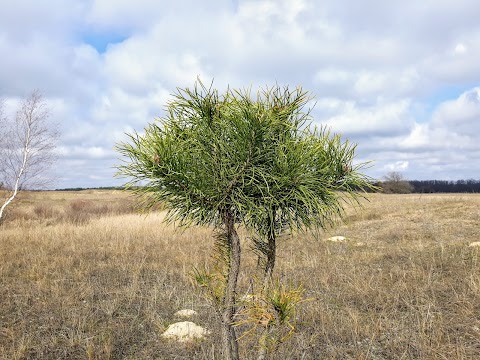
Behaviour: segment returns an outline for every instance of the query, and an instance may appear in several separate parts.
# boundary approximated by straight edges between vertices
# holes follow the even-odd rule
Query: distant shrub
[[[65,211],[66,220],[75,224],[86,224],[93,217],[99,217],[104,216],[125,214],[134,213],[135,209],[133,201],[129,200],[119,202],[105,203],[97,203],[93,201],[84,199],[77,199],[70,202],[68,207]]]
[[[404,178],[402,174],[397,172],[391,172],[385,176],[385,180],[380,185],[384,193],[391,194],[405,194],[412,193],[414,189],[413,185],[408,181]]]
[[[69,205],[65,211],[66,220],[76,225],[83,225],[89,222],[92,214],[92,209],[94,209],[95,205],[92,201],[88,200],[80,199],[70,201]]]
[[[18,220],[27,220],[31,219],[31,215],[27,212],[23,210],[18,209],[14,207],[13,208],[7,209],[4,215],[0,220],[0,224],[7,222]]]
[[[39,204],[41,205],[36,205],[33,210],[33,214],[34,213],[36,218],[39,219],[49,219],[57,217],[59,217],[59,211],[54,208],[50,206],[48,206],[44,204]]]
[[[136,213],[135,203],[131,200],[123,200],[123,201],[115,203],[114,208],[113,206],[112,212],[117,215],[126,214]]]
[[[93,206],[93,202],[89,200],[79,199],[75,199],[77,200],[72,200],[69,205],[69,209],[72,211],[79,212],[85,212],[87,209],[92,207]]]

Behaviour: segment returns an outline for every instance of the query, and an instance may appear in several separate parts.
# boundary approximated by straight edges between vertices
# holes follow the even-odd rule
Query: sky
[[[50,109],[52,122],[58,124],[61,134],[57,150],[58,159],[54,168],[55,178],[51,188],[94,187],[121,185],[125,180],[112,177],[121,159],[114,146],[134,130],[141,132],[147,124],[164,115],[165,106],[176,88],[191,87],[199,76],[205,84],[213,81],[218,89],[251,87],[253,91],[276,84],[302,87],[316,97],[312,113],[315,124],[326,127],[357,144],[356,162],[373,161],[365,173],[378,180],[392,171],[400,172],[408,179],[480,179],[480,7],[477,0],[367,0],[361,1],[339,0],[179,0],[173,1],[135,0],[17,0],[2,2],[0,14],[0,93],[11,114],[20,100],[36,89],[40,90]]]

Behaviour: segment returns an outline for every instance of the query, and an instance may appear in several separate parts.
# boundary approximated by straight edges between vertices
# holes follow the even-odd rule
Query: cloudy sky
[[[336,0],[187,0],[165,1],[143,0],[16,0],[2,2],[0,17],[0,96],[6,100],[9,109],[34,89],[40,89],[50,107],[53,120],[60,124],[62,134],[58,150],[60,156],[55,170],[57,175],[56,188],[109,186],[123,182],[112,177],[120,158],[113,146],[125,138],[124,132],[139,131],[157,116],[162,116],[164,107],[175,87],[192,86],[198,75],[206,83],[214,79],[218,88],[251,86],[255,89],[276,83],[302,86],[316,96],[315,120],[357,143],[357,161],[375,161],[367,173],[378,180],[391,171],[401,171],[408,179],[480,179],[480,20],[480,7],[477,0],[366,0],[362,1]]]

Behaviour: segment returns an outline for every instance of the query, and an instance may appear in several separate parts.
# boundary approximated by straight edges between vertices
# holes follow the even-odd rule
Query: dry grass
[[[208,260],[212,244],[211,229],[199,228],[180,231],[161,223],[162,213],[144,216],[131,213],[131,203],[124,193],[98,191],[71,193],[63,192],[25,193],[0,229],[0,359],[219,359],[218,323],[210,306],[191,284],[188,275],[192,268]],[[281,241],[276,272],[281,280],[304,285],[305,296],[314,299],[300,305],[295,335],[280,347],[279,359],[480,359],[480,248],[467,247],[469,243],[480,239],[480,195],[373,195],[362,212],[349,214],[349,223],[315,237],[303,234],[285,238]],[[194,308],[199,314],[193,321],[214,331],[206,341],[180,345],[166,341],[159,336],[175,319],[173,313],[182,308]],[[254,272],[255,259],[250,251],[244,250],[244,274],[240,282],[241,291],[245,291]],[[253,339],[246,337],[241,340],[241,355],[247,359],[254,358],[255,351]],[[321,240],[332,235],[344,235],[350,240],[346,243],[329,243]]]

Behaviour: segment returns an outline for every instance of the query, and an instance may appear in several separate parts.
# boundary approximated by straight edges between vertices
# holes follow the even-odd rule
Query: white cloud
[[[328,86],[334,86],[338,85],[343,87],[353,80],[354,75],[348,72],[348,71],[335,68],[331,68],[329,69],[324,69],[320,70],[314,75],[314,79],[320,84]]]
[[[3,4],[0,14],[0,54],[7,54],[0,59],[0,97],[11,99],[25,96],[34,88],[41,89],[52,106],[54,120],[62,124],[61,150],[65,156],[58,166],[70,174],[61,181],[60,186],[107,185],[116,154],[112,150],[115,142],[124,139],[123,133],[135,129],[139,131],[156,116],[161,115],[169,95],[177,87],[191,86],[199,74],[206,83],[213,78],[218,88],[252,86],[253,91],[262,86],[276,84],[301,85],[317,96],[317,105],[313,113],[317,121],[358,142],[359,158],[377,160],[377,165],[370,170],[373,175],[381,177],[388,167],[408,165],[405,171],[409,177],[478,177],[480,170],[470,159],[479,159],[480,128],[479,109],[480,8],[475,0],[440,1],[345,1],[283,0],[195,1],[57,0],[19,0]],[[95,36],[113,40],[111,44],[96,50]]]
[[[408,132],[413,123],[409,110],[410,104],[408,100],[399,100],[395,102],[387,103],[377,100],[373,105],[363,106],[352,101],[340,102],[342,101],[321,102],[318,103],[318,109],[320,112],[324,109],[331,112],[334,108],[338,113],[325,119],[321,122],[330,127],[333,131],[352,136],[363,135],[367,135],[370,137],[378,135],[391,135],[406,133]]]
[[[403,97],[412,93],[420,84],[419,80],[420,76],[415,68],[411,67],[400,70],[399,69],[381,70],[361,70],[333,68],[321,69],[314,76],[314,82],[320,87],[327,87],[332,93],[338,96],[349,98],[364,99],[379,97],[386,98],[394,98]]]
[[[457,54],[463,54],[467,52],[467,47],[462,43],[458,43],[455,47],[454,52]]]
[[[103,147],[93,146],[66,146],[62,145],[64,146],[60,146],[56,149],[56,153],[60,156],[67,157],[71,159],[111,159],[116,157],[116,155],[112,149],[108,149]]]
[[[409,165],[409,161],[396,161],[396,162],[388,164],[383,168],[387,171],[392,171],[399,172],[407,170]]]

